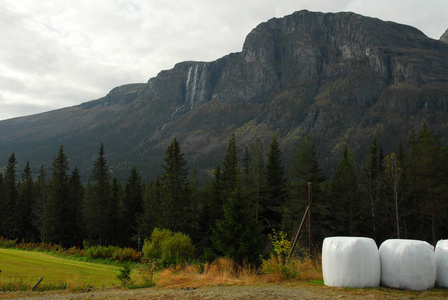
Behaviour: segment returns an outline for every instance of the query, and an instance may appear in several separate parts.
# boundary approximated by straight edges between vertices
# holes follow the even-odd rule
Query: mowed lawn
[[[80,288],[95,287],[97,288],[119,286],[120,282],[116,277],[119,273],[120,267],[107,265],[90,263],[64,259],[52,256],[44,253],[10,249],[0,249],[0,290],[4,290],[7,287],[14,290],[30,289],[37,283],[40,278],[44,278],[39,286],[40,290],[45,289],[64,288],[75,289]]]

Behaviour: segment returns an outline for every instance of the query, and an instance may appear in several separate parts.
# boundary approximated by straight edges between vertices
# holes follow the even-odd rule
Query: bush
[[[190,260],[194,254],[194,247],[192,244],[191,240],[188,236],[181,233],[172,233],[171,230],[155,228],[151,236],[150,240],[145,240],[142,250],[143,256],[146,258],[158,261],[161,266],[168,266],[174,264],[181,264]]]
[[[141,254],[136,252],[135,249],[129,248],[122,248],[114,246],[93,246],[95,247],[90,247],[85,250],[85,256],[89,259],[98,259],[98,258],[107,260],[108,259],[121,262],[126,261],[131,261],[138,262],[141,258]]]
[[[167,229],[163,229],[155,228],[153,231],[149,240],[145,240],[142,249],[143,256],[150,258],[157,259],[161,259],[162,255],[162,241],[166,240],[167,239],[172,235],[171,231]]]
[[[273,247],[272,254],[284,265],[291,249],[292,243],[287,237],[286,232],[285,234],[282,230],[278,232],[274,229],[272,234],[269,234],[269,238],[271,242]]]

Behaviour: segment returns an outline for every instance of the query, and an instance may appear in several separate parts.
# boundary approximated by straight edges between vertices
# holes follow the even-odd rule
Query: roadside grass
[[[284,265],[279,261],[273,258],[263,261],[261,269],[255,269],[247,266],[238,267],[233,260],[226,258],[219,258],[214,261],[205,265],[195,264],[184,266],[178,266],[166,269],[161,272],[157,281],[157,286],[169,288],[188,288],[210,286],[235,285],[255,285],[273,283],[282,283],[295,281],[310,282],[320,284],[322,280],[322,274],[320,260],[302,259],[295,259]]]
[[[116,266],[84,262],[65,259],[39,252],[28,251],[12,249],[0,249],[0,291],[20,291],[31,290],[41,277],[42,281],[35,290],[41,291],[58,289],[77,290],[96,288],[117,287],[121,285],[117,277],[120,267]]]
[[[343,297],[363,297],[379,299],[414,299],[427,298],[431,299],[448,298],[448,289],[444,289],[437,286],[433,289],[422,292],[392,289],[383,287],[362,289],[329,287],[324,285],[320,258],[314,259],[296,259],[284,265],[272,258],[264,260],[259,270],[246,266],[239,267],[229,258],[218,258],[213,263],[184,265],[174,267],[155,272],[150,264],[134,264],[131,276],[131,283],[127,288],[141,288],[156,285],[160,288],[194,288],[215,286],[246,285],[263,285],[278,284],[286,286],[310,288]],[[65,290],[74,291],[81,291],[89,289],[112,288],[121,288],[121,282],[117,277],[120,273],[122,266],[91,263],[75,260],[66,259],[40,252],[0,248],[0,292],[30,291],[40,278],[44,278],[35,291]]]

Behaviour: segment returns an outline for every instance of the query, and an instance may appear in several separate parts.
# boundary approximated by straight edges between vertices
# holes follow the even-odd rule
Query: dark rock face
[[[446,43],[448,43],[448,28],[440,38],[440,40]]]
[[[385,151],[394,151],[398,142],[406,140],[410,130],[425,121],[446,139],[448,103],[448,44],[427,38],[423,33],[412,27],[365,17],[352,13],[329,14],[300,11],[283,18],[275,18],[259,25],[248,34],[241,52],[230,54],[212,62],[182,62],[150,79],[146,84],[133,84],[115,88],[105,97],[79,106],[39,115],[0,122],[0,165],[4,165],[9,152],[15,151],[18,158],[48,165],[52,157],[45,153],[54,147],[54,154],[61,143],[73,145],[73,161],[82,170],[87,170],[92,160],[83,160],[81,148],[90,155],[97,153],[100,141],[104,142],[111,167],[118,172],[126,169],[130,163],[153,171],[148,177],[152,177],[162,163],[165,145],[176,135],[192,165],[205,170],[215,167],[231,133],[236,132],[241,145],[250,144],[257,136],[267,145],[274,133],[281,139],[286,161],[290,160],[295,138],[299,132],[308,132],[314,139],[324,168],[331,170],[338,160],[343,147],[347,146],[360,153],[359,159],[370,143],[373,133],[386,144]],[[32,136],[39,136],[39,147],[36,139]],[[40,160],[32,159],[40,155]]]

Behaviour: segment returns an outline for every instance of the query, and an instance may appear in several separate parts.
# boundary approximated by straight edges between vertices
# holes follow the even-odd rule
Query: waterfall
[[[189,103],[190,107],[190,111],[194,106],[194,103],[196,91],[196,87],[198,74],[198,66],[200,65],[197,65],[189,67],[188,72],[186,84],[186,89],[185,87],[186,92],[185,99],[185,103]],[[195,69],[194,70],[194,71],[191,70]]]
[[[157,127],[155,133],[164,130],[166,126],[170,123],[176,118],[176,114],[187,105],[189,105],[189,110],[192,110],[194,108],[195,102],[203,100],[204,97],[203,92],[206,86],[206,63],[200,65],[198,64],[188,67],[187,78],[185,84],[185,97],[184,102],[181,107],[176,108],[169,118],[168,121],[161,126]],[[197,96],[197,90],[202,93]],[[149,139],[148,137],[145,141]]]
[[[204,101],[206,96],[207,82],[207,62],[202,64],[198,64],[194,66],[189,67],[188,72],[187,78],[185,86],[185,102],[189,104],[190,110],[194,108],[195,104],[199,103]]]

